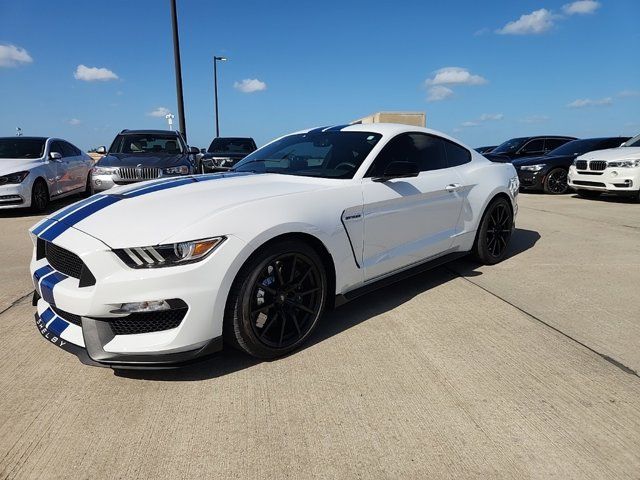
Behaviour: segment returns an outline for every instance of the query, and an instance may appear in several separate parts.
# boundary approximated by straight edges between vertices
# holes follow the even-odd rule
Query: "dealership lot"
[[[263,364],[228,349],[210,360],[183,370],[159,372],[120,372],[83,366],[75,357],[47,343],[35,330],[27,265],[32,249],[25,230],[41,217],[2,213],[0,313],[0,478],[65,477],[94,478],[216,478],[447,478],[451,477],[634,478],[640,470],[640,300],[640,205],[629,201],[526,194],[520,196],[520,210],[509,259],[493,267],[480,267],[463,260],[362,298],[328,315],[306,348],[286,358]]]

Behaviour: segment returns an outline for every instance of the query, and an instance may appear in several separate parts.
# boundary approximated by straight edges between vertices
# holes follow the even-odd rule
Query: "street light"
[[[219,137],[219,122],[218,101],[217,75],[217,61],[227,61],[227,57],[214,56],[214,90],[215,110],[216,132],[216,138]]]

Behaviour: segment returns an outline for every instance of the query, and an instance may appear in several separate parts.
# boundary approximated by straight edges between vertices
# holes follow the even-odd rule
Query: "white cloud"
[[[466,128],[471,127],[475,127],[481,125],[477,122],[471,121],[466,121],[462,123],[461,122],[461,126]]]
[[[74,77],[79,80],[91,82],[92,81],[106,81],[115,80],[119,78],[114,72],[106,68],[90,67],[80,64],[76,69],[74,73]]]
[[[76,118],[73,118],[68,121],[69,125],[76,126],[81,124],[82,123],[81,120],[80,120]]]
[[[495,113],[497,114],[483,114],[479,117],[480,121],[498,121],[503,119],[504,118],[504,114],[500,113]]]
[[[234,88],[238,90],[243,93],[250,93],[267,90],[267,84],[257,79],[244,79],[240,82],[236,81],[234,84]]]
[[[613,99],[610,97],[606,97],[601,99],[577,99],[567,105],[570,108],[581,108],[593,106],[607,106],[613,104]]]
[[[546,122],[546,121],[550,120],[550,117],[545,115],[530,115],[532,116],[525,117],[519,120],[522,123],[533,124]]]
[[[11,44],[6,44],[4,45],[0,45],[0,67],[15,67],[24,64],[32,63],[33,59],[25,49]]]
[[[428,89],[428,93],[427,100],[429,102],[441,101],[446,99],[450,97],[454,94],[453,90],[449,88],[444,86],[439,85],[437,86],[433,86]]]
[[[591,14],[595,12],[601,5],[598,1],[592,0],[579,0],[568,4],[565,4],[562,8],[564,13],[568,15],[581,14]]]
[[[471,74],[467,69],[459,67],[445,67],[436,71],[433,78],[425,80],[428,86],[445,85],[479,85],[487,83],[486,79],[479,75]]]
[[[159,106],[161,107],[158,107],[152,111],[147,113],[148,116],[163,118],[168,114],[171,113],[169,109],[165,107]]]
[[[496,33],[506,35],[520,35],[541,34],[551,29],[554,25],[554,17],[551,11],[543,8],[535,11],[529,14],[522,15],[519,19],[508,23],[502,28],[497,30]]]
[[[626,98],[640,96],[640,91],[636,90],[623,90],[618,93],[617,96],[621,98]]]

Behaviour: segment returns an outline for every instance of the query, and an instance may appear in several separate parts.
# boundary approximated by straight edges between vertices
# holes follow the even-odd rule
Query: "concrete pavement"
[[[523,195],[510,259],[497,266],[481,267],[462,260],[362,298],[327,315],[307,347],[285,359],[260,363],[229,349],[209,361],[182,370],[165,372],[121,372],[84,366],[67,353],[45,342],[35,329],[29,299],[20,300],[0,315],[0,478],[594,478],[637,478],[640,470],[640,378],[633,372],[640,370],[639,341],[640,205],[626,202],[592,201],[565,196]],[[30,245],[12,243],[28,220],[4,216],[0,250],[4,279],[0,297],[7,305],[30,289],[26,265]]]

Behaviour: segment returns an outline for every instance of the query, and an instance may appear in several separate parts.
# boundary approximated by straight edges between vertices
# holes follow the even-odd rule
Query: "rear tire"
[[[326,306],[328,290],[327,276],[322,260],[314,249],[302,242],[294,240],[283,240],[269,245],[259,250],[246,262],[235,279],[228,297],[224,320],[224,340],[256,358],[271,359],[285,355],[299,347],[313,332]]]
[[[90,171],[87,177],[86,186],[84,194],[85,197],[89,197],[93,195],[94,193],[93,185],[92,182],[91,173]]]
[[[31,196],[31,209],[33,212],[40,213],[44,212],[47,208],[49,204],[49,194],[47,185],[45,181],[40,178],[38,178],[34,183],[32,187]]]
[[[568,190],[567,176],[568,172],[563,168],[554,168],[546,175],[543,186],[544,193],[556,195],[565,194]]]
[[[505,258],[513,227],[513,212],[509,201],[502,197],[497,197],[487,208],[482,218],[478,228],[472,252],[475,259],[483,264],[492,265],[500,262]]]
[[[602,193],[603,192],[598,191],[579,189],[575,191],[580,197],[589,198],[595,198],[599,197]]]

